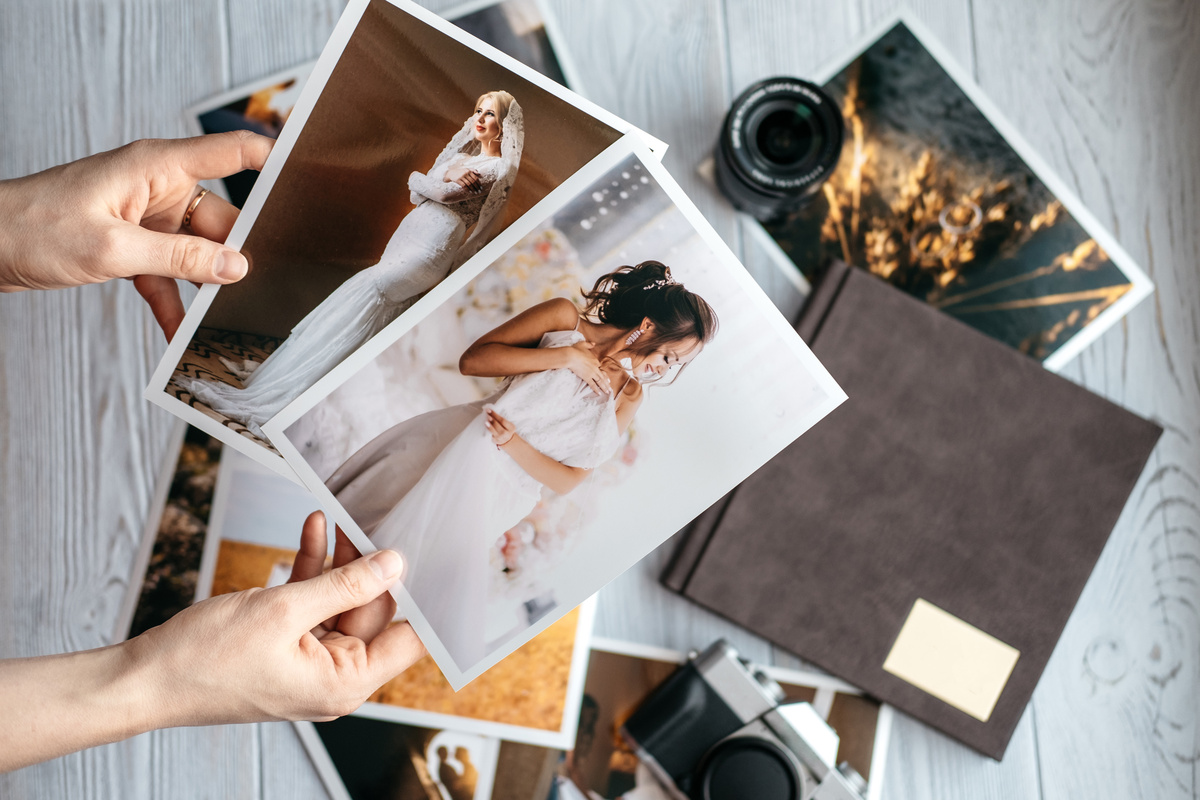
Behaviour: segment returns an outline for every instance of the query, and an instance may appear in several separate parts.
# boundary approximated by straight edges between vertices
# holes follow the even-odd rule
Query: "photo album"
[[[203,287],[146,389],[146,397],[226,445],[248,477],[232,482],[237,499],[212,514],[253,502],[276,474],[313,494],[291,505],[325,509],[362,553],[388,547],[402,554],[405,569],[392,594],[453,691],[545,636],[598,590],[675,533],[839,405],[846,396],[659,162],[666,146],[523,62],[406,0],[352,0],[301,90],[227,243],[247,255],[251,272],[237,285]],[[240,540],[232,535],[200,569],[201,578],[230,588],[241,567],[222,566],[222,551],[259,564],[254,581],[285,579],[286,566],[265,566],[288,542]],[[529,31],[537,14],[503,13],[485,30]]]

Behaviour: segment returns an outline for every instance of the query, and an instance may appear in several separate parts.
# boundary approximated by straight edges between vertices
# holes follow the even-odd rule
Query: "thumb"
[[[403,565],[402,557],[394,550],[381,550],[356,560],[316,577],[281,587],[293,594],[297,607],[303,609],[306,616],[305,624],[309,628],[340,613],[365,605],[385,592],[400,576]]]
[[[199,283],[231,283],[241,279],[248,271],[248,261],[240,252],[202,237],[153,231],[123,222],[118,246],[112,249],[113,257],[117,263],[102,265],[104,272],[115,277],[126,277],[136,275],[154,275],[181,279]]]

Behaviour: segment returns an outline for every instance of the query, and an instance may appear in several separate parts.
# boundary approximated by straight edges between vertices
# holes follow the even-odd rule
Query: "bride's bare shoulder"
[[[539,320],[546,324],[545,330],[549,331],[556,330],[574,330],[579,317],[578,309],[569,299],[560,297],[549,300],[535,306],[530,310],[535,312]]]

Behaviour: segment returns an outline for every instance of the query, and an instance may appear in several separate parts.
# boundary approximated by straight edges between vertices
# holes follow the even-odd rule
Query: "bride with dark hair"
[[[243,388],[191,377],[177,382],[200,401],[226,417],[240,422],[260,437],[262,425],[413,304],[420,297],[489,242],[503,222],[503,212],[518,169],[523,148],[524,128],[521,107],[507,91],[493,91],[480,96],[476,110],[442,151],[427,174],[412,172],[407,185],[416,208],[406,215],[388,243],[378,263],[353,275],[299,322],[288,337],[262,364],[222,362],[242,380]]]
[[[532,307],[478,339],[462,355],[458,366],[464,375],[509,378],[489,399],[421,414],[380,434],[339,467],[325,484],[378,548],[397,548],[406,560],[403,584],[456,663],[465,670],[486,656],[483,635],[490,545],[535,508],[544,486],[559,495],[572,491],[613,454],[643,400],[645,384],[669,384],[716,334],[717,318],[709,304],[671,278],[670,270],[660,262],[648,261],[603,275],[584,299],[582,314],[572,301],[562,297]]]

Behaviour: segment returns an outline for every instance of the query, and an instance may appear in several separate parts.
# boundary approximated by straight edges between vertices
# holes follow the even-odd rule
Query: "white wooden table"
[[[888,800],[936,798],[1200,798],[1200,246],[1200,7],[1185,0],[919,0],[913,11],[1154,279],[1159,291],[1066,369],[1068,377],[1164,425],[1165,432],[1065,632],[1003,762],[994,763],[903,716],[896,724],[884,788]],[[172,420],[139,396],[165,344],[131,285],[121,282],[108,286],[0,298],[0,658],[96,647],[107,642],[129,575]],[[143,137],[184,135],[182,106],[316,56],[342,9],[338,0],[8,0],[0,5],[0,178],[15,177]],[[749,249],[737,218],[693,172],[714,141],[725,107],[742,87],[769,74],[810,72],[895,8],[894,0],[556,0],[551,3],[590,97],[672,144],[665,163],[735,249]],[[290,726],[274,724],[158,732],[0,777],[0,798],[322,798],[323,791]],[[658,552],[602,592],[598,634],[686,649],[724,634],[755,659],[790,662],[764,642],[668,594],[655,583],[665,552]],[[764,274],[760,253],[743,253],[750,268]]]

